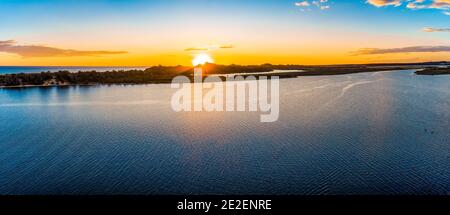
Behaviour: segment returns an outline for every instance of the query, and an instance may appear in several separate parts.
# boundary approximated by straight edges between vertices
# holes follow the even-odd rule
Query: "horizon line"
[[[307,66],[334,66],[357,65],[402,65],[419,64],[442,63],[446,63],[450,64],[450,60],[446,60],[442,61],[432,61],[410,62],[400,62],[388,63],[384,62],[372,63],[353,63],[331,64],[290,64],[292,63],[280,64],[267,63],[257,64],[228,64],[208,63],[209,64],[227,66],[237,65],[240,66],[251,66],[274,65],[284,65]],[[142,66],[138,65],[134,66],[126,65],[128,66],[114,65],[108,65],[96,66],[88,65],[90,66],[74,65],[67,66],[61,65],[56,65],[58,66],[52,65],[0,65],[0,67],[106,67],[149,67],[147,68],[160,66],[167,67],[175,67],[179,66],[188,67],[195,67],[191,65],[190,66],[184,65],[159,65],[148,65]]]

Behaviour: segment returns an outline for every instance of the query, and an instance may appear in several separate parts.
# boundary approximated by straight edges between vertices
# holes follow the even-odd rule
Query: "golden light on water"
[[[214,63],[214,60],[207,54],[201,53],[203,54],[200,54],[196,56],[195,57],[192,62],[193,66],[203,65],[207,63]]]

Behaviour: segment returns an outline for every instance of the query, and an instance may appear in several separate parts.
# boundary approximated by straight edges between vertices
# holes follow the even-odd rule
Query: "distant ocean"
[[[71,66],[67,67],[56,66],[52,67],[34,66],[0,66],[0,74],[9,74],[30,73],[37,73],[50,71],[51,72],[63,71],[63,70],[72,72],[85,71],[94,71],[102,72],[116,70],[124,70],[141,69],[145,69],[149,67],[69,67]]]

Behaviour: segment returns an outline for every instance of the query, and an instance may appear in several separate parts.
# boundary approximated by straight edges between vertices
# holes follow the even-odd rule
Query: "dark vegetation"
[[[172,78],[187,72],[192,68],[180,66],[172,67],[155,66],[144,70],[111,71],[106,72],[86,71],[81,71],[74,73],[68,71],[50,72],[45,72],[30,74],[16,74],[0,75],[0,86],[13,86],[36,85],[82,85],[105,84],[134,84],[157,83],[167,83],[171,82]]]
[[[16,74],[0,75],[0,86],[38,86],[61,85],[83,85],[106,84],[139,84],[162,83],[170,83],[174,77],[181,75],[192,77],[194,69],[193,67],[179,66],[156,66],[143,70],[111,71],[106,72],[86,71],[81,71],[73,73],[68,71],[50,72],[45,72],[29,74]],[[279,66],[273,66],[268,64],[259,66],[245,66],[233,65],[227,66],[211,64],[207,64],[203,66],[205,75],[212,74],[222,74],[237,73],[241,72],[246,73],[255,73],[272,71],[275,67],[281,69],[300,69],[300,66],[291,66],[287,65]]]
[[[67,71],[51,72],[45,72],[29,74],[14,74],[0,75],[0,87],[41,86],[68,85],[84,85],[107,84],[140,84],[163,83],[170,83],[174,77],[181,75],[192,77],[194,68],[183,66],[156,66],[143,70],[111,71],[105,72],[87,71],[71,72]],[[319,66],[289,65],[274,65],[268,64],[249,66],[232,65],[224,66],[226,65],[207,64],[203,66],[204,76],[215,74],[254,73],[269,72],[276,70],[300,70],[297,72],[288,72],[273,73],[268,76],[279,76],[282,78],[287,78],[301,76],[339,75],[356,73],[408,69],[418,69],[425,68],[425,70],[415,72],[420,75],[426,75],[449,74],[449,68],[433,68],[426,63],[422,64],[384,64],[362,65],[341,65]]]
[[[416,74],[419,75],[449,75],[450,73],[450,67],[441,68],[431,67],[430,68],[426,68],[422,70],[416,71]]]
[[[399,70],[408,69],[408,67],[403,66],[376,66],[356,65],[349,65],[345,66],[323,66],[307,68],[306,71],[303,72],[297,75],[302,76],[315,76],[336,75],[341,75],[357,73],[373,72],[382,71],[395,70]]]

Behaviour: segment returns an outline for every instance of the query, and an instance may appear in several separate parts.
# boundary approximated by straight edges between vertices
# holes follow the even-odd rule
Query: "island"
[[[416,71],[415,74],[420,75],[450,75],[450,67],[432,67],[428,68],[424,68],[426,69]]]
[[[0,75],[0,88],[26,87],[32,87],[86,85],[113,84],[151,84],[170,83],[174,77],[182,75],[193,78],[194,67],[184,66],[155,66],[142,70],[125,70],[100,72],[94,71],[85,71],[71,72],[67,71],[32,73],[25,73]],[[208,63],[202,66],[205,78],[212,75],[221,77],[223,79],[227,76],[233,75],[250,76],[250,75],[258,77],[263,76],[278,76],[281,78],[293,78],[301,76],[325,76],[372,72],[399,70],[417,70],[416,75],[440,75],[449,74],[450,68],[450,62],[430,62],[426,63],[400,64],[363,64],[341,65],[314,66],[304,65],[275,65],[269,64],[242,66],[243,65],[221,65]]]

